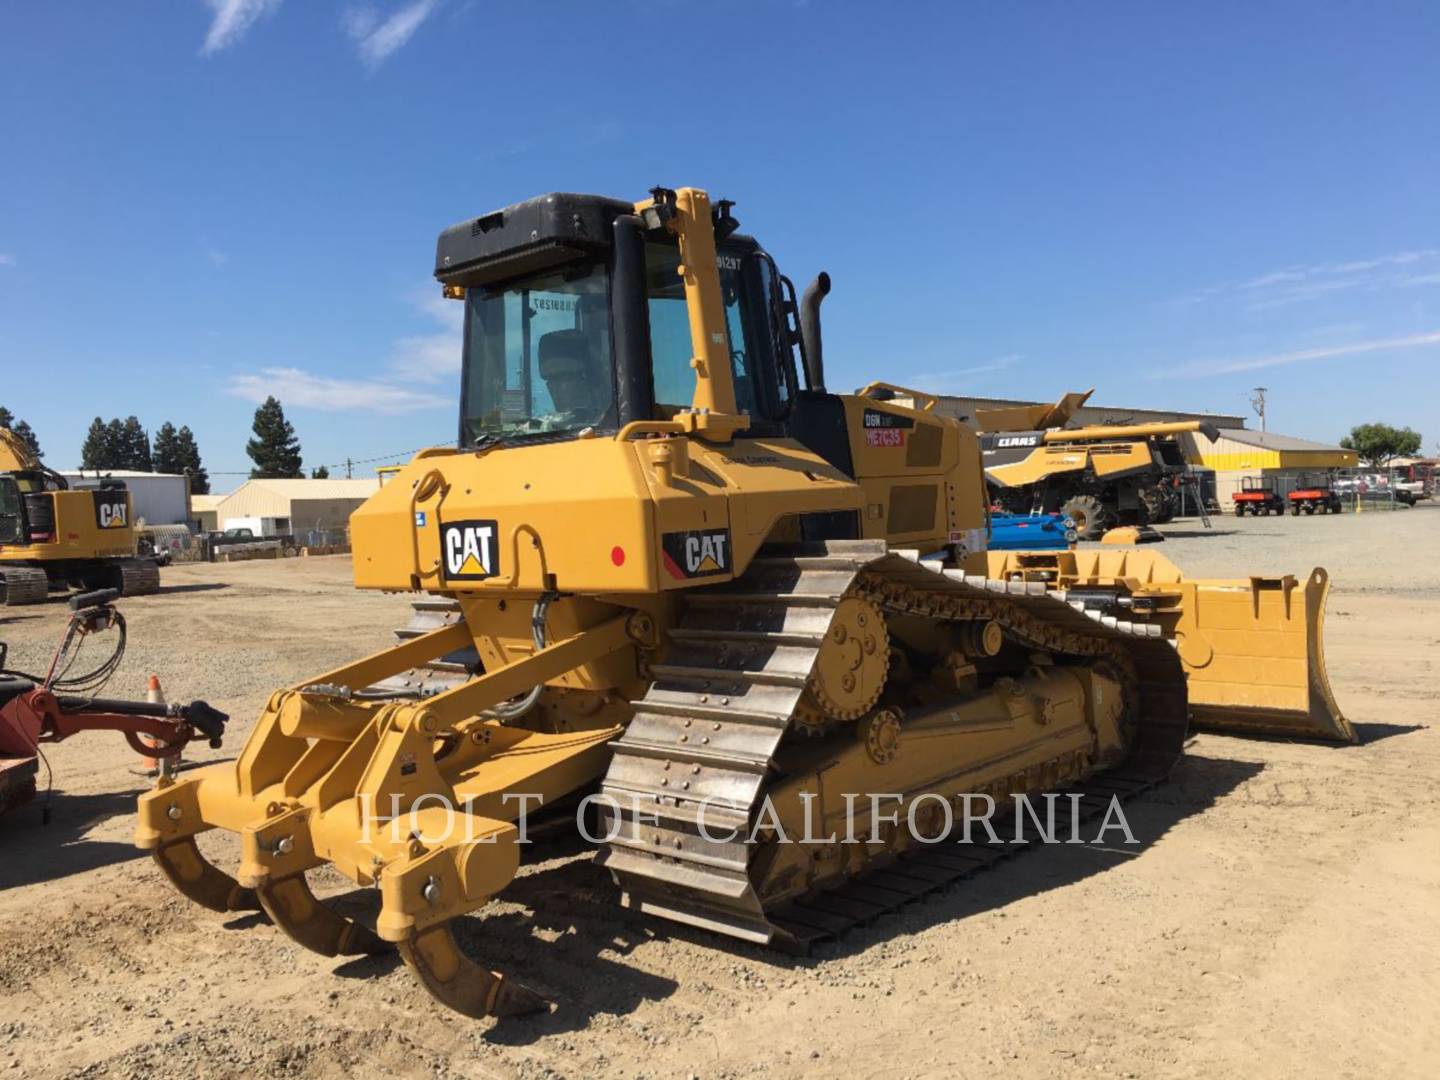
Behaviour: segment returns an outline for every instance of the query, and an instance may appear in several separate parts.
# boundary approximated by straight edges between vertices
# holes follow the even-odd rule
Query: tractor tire
[[[1143,512],[1141,524],[1163,524],[1173,520],[1177,509],[1176,501],[1170,491],[1162,485],[1156,485],[1151,487],[1140,489],[1138,495]]]
[[[1077,495],[1066,501],[1060,508],[1061,515],[1072,520],[1077,537],[1081,540],[1091,540],[1098,539],[1108,526],[1110,516],[1103,503],[1096,497],[1089,495]]]

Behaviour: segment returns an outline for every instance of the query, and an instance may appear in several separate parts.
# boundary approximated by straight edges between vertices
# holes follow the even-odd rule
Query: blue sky
[[[1440,6],[1427,3],[745,3],[589,2],[195,0],[149,3],[7,3],[0,21],[0,401],[35,426],[52,465],[71,466],[94,414],[190,424],[213,473],[241,472],[253,405],[269,391],[282,398],[310,465],[391,455],[454,437],[459,305],[441,303],[431,277],[435,236],[446,225],[552,189],[595,191],[631,199],[655,184],[700,186],[737,201],[736,214],[801,285],[822,268],[835,278],[825,329],[831,385],[853,387],[877,376],[938,391],[1048,398],[1093,384],[1104,403],[1247,412],[1251,386],[1269,386],[1271,429],[1328,441],[1369,419],[1409,424],[1440,443]]]

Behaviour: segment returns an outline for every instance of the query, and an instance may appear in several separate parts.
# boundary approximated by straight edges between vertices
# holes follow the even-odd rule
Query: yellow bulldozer
[[[457,224],[440,235],[435,272],[445,294],[466,306],[458,442],[423,451],[352,516],[355,582],[360,588],[425,593],[415,625],[395,646],[274,693],[238,758],[163,781],[140,799],[136,839],[183,894],[219,912],[259,907],[297,943],[329,956],[394,947],[437,1000],[469,1016],[506,1015],[542,1006],[540,995],[471,956],[455,939],[455,921],[486,906],[516,875],[531,819],[590,807],[604,841],[598,855],[633,908],[749,941],[796,949],[963,877],[1009,850],[1007,845],[938,844],[973,798],[1072,791],[1074,821],[1166,779],[1193,718],[1235,729],[1352,739],[1326,684],[1320,637],[1326,577],[1195,581],[1146,551],[987,553],[985,483],[976,431],[935,411],[935,398],[879,382],[847,395],[825,388],[819,310],[830,280],[822,273],[800,298],[758,241],[739,233],[731,205],[696,189],[655,189],[641,202],[553,193]],[[311,892],[305,874],[324,864],[380,894],[374,927],[339,914]],[[233,877],[204,857],[195,838],[215,828],[238,833],[242,857]]]
[[[94,490],[72,490],[64,477],[40,463],[23,440],[7,429],[0,427],[0,604],[18,605],[42,602],[53,589],[117,589],[126,596],[153,593],[159,589],[159,573],[155,561],[137,558],[137,537],[130,494],[120,482],[103,482]]]

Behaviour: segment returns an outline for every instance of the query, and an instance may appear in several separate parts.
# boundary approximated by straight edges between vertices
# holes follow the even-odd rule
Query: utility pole
[[[351,458],[347,457],[346,462],[346,475],[347,479],[352,479],[352,463]],[[1262,415],[1263,417],[1263,410]]]
[[[1266,432],[1266,402],[1265,395],[1268,389],[1264,387],[1257,387],[1253,390],[1256,396],[1251,399],[1252,406],[1258,414],[1261,425],[1261,433]]]

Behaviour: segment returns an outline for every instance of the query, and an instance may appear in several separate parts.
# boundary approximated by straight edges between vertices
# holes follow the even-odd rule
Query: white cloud
[[[203,0],[213,13],[212,21],[201,50],[201,55],[210,55],[236,44],[261,17],[277,9],[282,0]]]
[[[412,0],[383,19],[375,7],[367,6],[348,9],[342,19],[342,25],[355,44],[360,59],[370,68],[375,69],[392,54],[405,45],[424,22],[437,8],[439,0]]]
[[[390,368],[396,378],[431,383],[451,378],[459,372],[461,365],[464,307],[462,302],[444,299],[432,286],[425,289],[417,303],[441,328],[429,334],[407,336],[396,339],[391,349]]]
[[[432,285],[413,295],[416,306],[438,324],[433,333],[402,336],[394,340],[384,370],[373,376],[350,380],[320,375],[298,368],[277,365],[231,378],[226,388],[228,394],[259,403],[272,393],[285,404],[325,411],[366,411],[381,414],[398,414],[458,406],[458,374],[461,368],[464,303],[444,299]]]
[[[1197,304],[1220,298],[1243,300],[1246,310],[1258,311],[1306,301],[1349,290],[1375,291],[1398,286],[1427,282],[1428,275],[1417,278],[1399,273],[1399,269],[1440,259],[1440,249],[1429,248],[1403,251],[1366,259],[1337,262],[1292,265],[1242,281],[1222,283],[1194,290],[1179,300],[1183,304]]]
[[[323,411],[369,412],[390,415],[434,409],[455,407],[455,396],[416,391],[398,384],[376,379],[347,380],[318,375],[291,367],[266,367],[258,372],[232,376],[226,389],[230,395],[260,404],[272,394],[286,405]]]
[[[1406,349],[1440,346],[1440,331],[1398,337],[1365,340],[1343,344],[1236,359],[1220,359],[1190,363],[1165,370],[1156,370],[1146,377],[1151,380],[1171,378],[1196,378],[1244,372],[1264,368]]]
[[[17,261],[14,255],[6,253],[0,253],[0,266],[15,266]]]
[[[917,390],[932,393],[962,393],[973,388],[965,382],[969,377],[1007,370],[1025,358],[1023,354],[1013,353],[999,356],[972,366],[933,372],[913,374],[903,377],[899,382]]]

